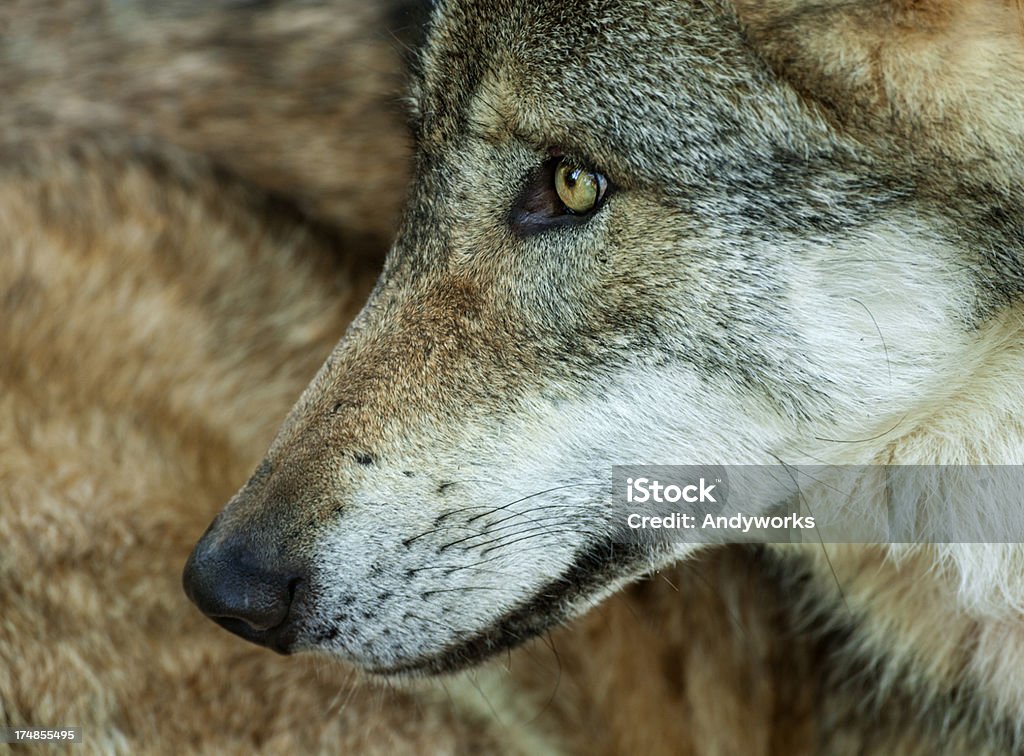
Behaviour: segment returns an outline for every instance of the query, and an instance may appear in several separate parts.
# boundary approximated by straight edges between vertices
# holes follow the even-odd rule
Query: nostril
[[[243,622],[254,630],[261,632],[271,630],[283,624],[286,620],[301,579],[272,573],[255,573],[251,570],[246,570],[242,574],[222,575],[220,584],[213,587],[213,593],[207,596],[205,604],[200,604],[200,608],[214,620],[234,620]]]
[[[260,632],[271,630],[281,625],[286,620],[290,603],[261,606],[246,606],[228,607],[222,610],[205,612],[210,618],[223,624],[223,621],[233,621],[243,623],[253,630]]]
[[[210,618],[219,625],[233,634],[238,635],[244,638],[251,638],[253,629],[259,631],[259,629],[254,627],[246,621],[232,617],[211,616]]]
[[[285,571],[268,559],[261,559],[257,551],[238,542],[219,542],[211,546],[201,541],[189,559],[183,574],[183,582],[186,593],[202,612],[226,629],[254,642],[270,645],[275,631],[287,622],[295,596],[303,581],[303,577],[291,570]]]

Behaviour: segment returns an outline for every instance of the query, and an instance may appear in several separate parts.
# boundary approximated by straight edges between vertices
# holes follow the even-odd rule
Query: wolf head
[[[261,466],[205,533],[186,567],[185,589],[207,614],[242,636],[284,652],[320,649],[382,674],[446,671],[471,664],[577,614],[641,574],[685,555],[690,547],[646,548],[616,543],[608,515],[611,465],[634,463],[862,462],[875,458],[894,426],[906,428],[959,391],[979,350],[974,333],[996,305],[1020,289],[991,234],[995,189],[963,185],[949,165],[920,160],[896,143],[851,136],[826,108],[802,96],[754,49],[732,6],[712,0],[502,0],[451,0],[437,6],[412,88],[412,120],[417,149],[415,180],[402,225],[372,298],[289,415]]]

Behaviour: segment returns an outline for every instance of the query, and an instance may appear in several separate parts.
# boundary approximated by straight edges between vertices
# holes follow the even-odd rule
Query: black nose
[[[305,576],[292,565],[286,565],[285,561],[266,554],[239,538],[215,538],[209,531],[199,542],[189,558],[183,573],[183,585],[187,595],[203,613],[226,629],[252,642],[266,646],[280,653],[289,653],[294,642],[296,619],[294,608],[297,593],[301,590]]]

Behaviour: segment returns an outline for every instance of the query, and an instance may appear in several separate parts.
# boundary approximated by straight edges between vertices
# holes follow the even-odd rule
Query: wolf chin
[[[630,547],[615,543],[605,518],[608,472],[613,464],[1019,464],[1024,458],[1021,406],[1024,221],[1024,44],[1015,10],[997,0],[845,3],[688,1],[540,2],[452,0],[438,4],[409,89],[410,123],[417,145],[414,182],[398,235],[370,300],[289,414],[261,465],[204,534],[185,568],[185,589],[206,615],[245,638],[285,653],[314,650],[336,655],[381,675],[440,673],[472,665],[579,614],[645,573],[691,556],[692,546]],[[819,546],[772,549],[802,614],[845,638],[828,663],[870,670],[872,700],[900,687],[915,718],[967,753],[1022,746],[1024,554],[1016,544],[914,547]],[[880,504],[868,495],[858,505],[871,514]]]

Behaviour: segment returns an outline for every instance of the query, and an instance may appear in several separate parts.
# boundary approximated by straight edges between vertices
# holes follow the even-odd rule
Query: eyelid
[[[592,168],[594,163],[572,151],[568,151],[559,147],[552,147],[547,152],[547,160],[557,163],[563,161],[574,167],[596,173],[598,172]]]

